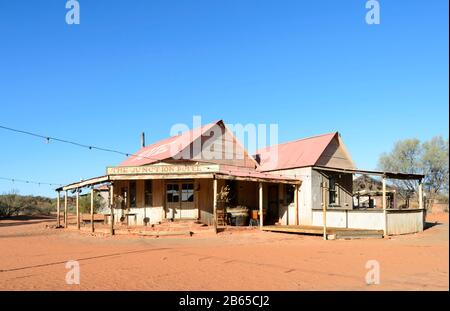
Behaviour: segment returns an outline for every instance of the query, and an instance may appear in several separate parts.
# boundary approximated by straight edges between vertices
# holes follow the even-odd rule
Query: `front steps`
[[[352,229],[348,228],[337,228],[327,227],[326,234],[328,239],[355,239],[378,238],[383,238],[383,231],[381,230]],[[287,225],[280,225],[276,226],[264,226],[261,230],[266,231],[285,233],[301,234],[314,235],[323,235],[323,227],[319,226],[293,225],[285,226]]]

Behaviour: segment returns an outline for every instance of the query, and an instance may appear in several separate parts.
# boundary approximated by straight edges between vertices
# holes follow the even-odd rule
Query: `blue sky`
[[[96,145],[132,152],[139,148],[139,133],[145,130],[148,143],[165,138],[174,123],[192,124],[192,115],[201,115],[204,122],[221,119],[228,123],[279,123],[279,142],[339,130],[358,167],[373,170],[380,154],[391,149],[395,141],[412,137],[424,140],[436,135],[448,136],[448,1],[380,0],[381,25],[365,24],[365,0],[328,1],[222,0],[172,0],[96,1],[80,0],[81,25],[66,25],[65,20],[65,0],[31,1],[0,1],[0,125],[8,126]],[[123,156],[79,148],[54,142],[47,144],[42,140],[0,130],[0,176],[60,183],[67,183],[103,174],[106,166],[118,164]],[[51,187],[6,182],[0,180],[0,193],[14,188],[25,194],[55,195]]]

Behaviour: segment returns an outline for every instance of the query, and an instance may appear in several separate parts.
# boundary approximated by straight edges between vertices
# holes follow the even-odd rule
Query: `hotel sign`
[[[215,164],[210,165],[200,164],[194,165],[159,165],[137,166],[131,166],[107,167],[107,175],[149,175],[154,174],[158,175],[169,174],[179,174],[202,173],[213,173],[219,171],[219,165]]]

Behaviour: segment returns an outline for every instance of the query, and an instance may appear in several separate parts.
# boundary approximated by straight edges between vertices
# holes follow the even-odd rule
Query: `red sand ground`
[[[52,229],[45,226],[54,224],[54,220],[0,220],[0,290],[7,290],[449,290],[449,214],[429,215],[428,221],[437,224],[422,233],[371,240],[345,240],[323,241],[321,237],[284,234],[254,231],[220,234],[216,236],[207,234],[190,237],[168,237],[164,238],[125,236],[97,236],[60,229]],[[374,258],[380,262],[381,285],[369,285],[365,284],[366,262]],[[81,275],[80,285],[66,285],[65,278],[67,271],[64,264],[69,260],[79,260]]]

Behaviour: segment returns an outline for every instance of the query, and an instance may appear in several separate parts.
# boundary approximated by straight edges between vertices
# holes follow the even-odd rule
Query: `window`
[[[131,181],[129,185],[130,189],[130,207],[136,207],[136,181]]]
[[[174,203],[179,202],[179,185],[177,184],[167,184],[166,188],[167,202],[170,203]]]
[[[182,184],[182,188],[181,199],[182,202],[193,202],[194,200],[194,187],[192,183],[187,183],[189,184]]]
[[[152,180],[145,180],[144,187],[144,202],[145,206],[152,206]]]
[[[122,209],[126,209],[128,208],[127,204],[128,198],[128,188],[124,187],[122,187],[121,190],[121,194],[115,202],[120,205],[121,210]]]
[[[294,193],[295,189],[294,186],[285,184],[284,186],[285,192],[284,199],[285,197],[285,204],[290,204],[294,202]]]
[[[338,205],[339,203],[339,190],[336,181],[335,177],[330,177],[329,180],[329,205]]]

